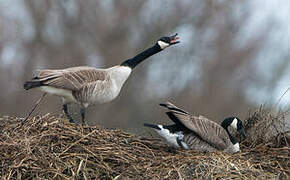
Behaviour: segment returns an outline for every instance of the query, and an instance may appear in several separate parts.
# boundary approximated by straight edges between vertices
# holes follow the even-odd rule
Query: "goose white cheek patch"
[[[232,127],[237,130],[237,125],[238,121],[237,118],[234,118],[233,122],[231,124]]]
[[[239,143],[235,143],[237,144],[234,144],[234,152],[239,152],[240,150]]]
[[[169,44],[162,41],[158,41],[158,45],[162,48],[160,49],[164,49],[169,46]]]

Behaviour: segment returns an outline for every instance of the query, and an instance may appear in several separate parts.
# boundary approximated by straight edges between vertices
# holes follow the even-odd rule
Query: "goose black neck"
[[[231,142],[233,143],[231,144],[236,144],[237,142],[234,137],[230,134],[227,128],[225,129],[229,137]]]
[[[149,57],[161,51],[162,51],[162,50],[158,44],[157,43],[152,47],[151,47],[144,51],[140,53],[134,57],[125,61],[120,65],[123,66],[127,66],[131,68],[132,69],[134,68],[140,63]]]
[[[230,140],[233,144],[237,143],[237,142],[231,134],[229,133],[228,128],[230,125],[232,121],[230,120],[233,118],[228,118],[224,120],[221,125],[226,131],[230,139]]]

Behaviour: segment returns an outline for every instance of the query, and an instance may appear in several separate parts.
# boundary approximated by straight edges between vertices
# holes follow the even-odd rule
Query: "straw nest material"
[[[158,139],[141,137],[118,130],[101,129],[97,127],[93,127],[69,124],[66,119],[58,116],[48,114],[43,116],[38,116],[31,118],[21,126],[22,118],[4,117],[0,118],[0,176],[4,179],[113,179],[189,179],[199,178],[210,179],[238,178],[261,179],[269,178],[274,179],[288,179],[290,174],[289,161],[289,144],[287,147],[287,135],[284,135],[278,146],[266,146],[265,143],[256,143],[255,147],[250,141],[241,146],[242,152],[234,154],[228,154],[220,152],[212,153],[200,153],[188,150],[175,150],[170,148]],[[256,113],[253,117],[257,117]]]

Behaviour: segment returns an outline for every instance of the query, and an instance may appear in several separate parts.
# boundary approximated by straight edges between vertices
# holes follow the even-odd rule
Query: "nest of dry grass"
[[[231,155],[220,152],[212,153],[199,153],[188,150],[174,150],[170,148],[158,139],[141,137],[118,130],[101,129],[97,127],[92,127],[76,125],[67,123],[67,120],[59,116],[47,114],[43,116],[38,116],[31,118],[24,124],[20,127],[22,119],[10,117],[0,117],[0,176],[4,179],[86,179],[96,178],[101,179],[165,179],[222,178],[238,178],[263,179],[267,178],[282,179],[288,179],[290,174],[289,161],[289,147],[281,145],[269,147],[261,143],[254,146],[248,142],[241,146],[243,152]]]
[[[245,142],[242,142],[245,144],[250,147],[255,147],[260,145],[264,145],[272,147],[280,147],[285,146],[290,147],[290,133],[289,128],[290,130],[289,122],[288,124],[285,117],[289,112],[289,110],[284,112],[285,111],[279,111],[275,113],[268,109],[263,106],[259,106],[261,107],[258,109],[250,115],[249,116],[245,123],[245,128],[247,132],[248,136],[248,137]]]

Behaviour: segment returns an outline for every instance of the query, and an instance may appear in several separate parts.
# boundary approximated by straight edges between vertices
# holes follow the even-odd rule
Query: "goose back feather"
[[[74,91],[78,90],[82,88],[84,84],[90,83],[98,81],[104,81],[109,78],[107,73],[102,69],[99,69],[91,67],[82,66],[80,67],[75,67],[58,70],[50,70],[48,69],[44,70],[40,70],[38,74],[36,79],[33,80],[36,81],[40,81],[44,84],[42,85],[50,86],[58,88],[71,90]]]

